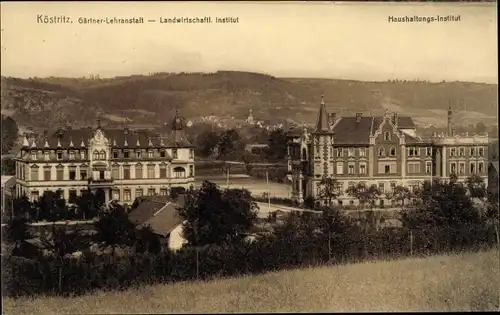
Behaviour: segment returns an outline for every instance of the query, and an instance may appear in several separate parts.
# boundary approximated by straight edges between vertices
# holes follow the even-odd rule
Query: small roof
[[[139,228],[149,225],[155,234],[166,237],[178,226],[185,220],[178,214],[177,208],[183,206],[184,202],[184,196],[180,195],[178,199],[174,201],[169,196],[147,196],[139,198],[139,204],[129,214],[129,220]]]
[[[490,162],[493,167],[498,174],[499,171],[499,162],[497,161],[493,161],[491,162]]]
[[[15,178],[14,176],[6,175],[2,175],[1,178],[1,187],[4,187],[12,185],[15,183]]]

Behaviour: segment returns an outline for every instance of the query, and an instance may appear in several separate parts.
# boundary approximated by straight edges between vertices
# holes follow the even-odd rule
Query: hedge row
[[[482,226],[471,226],[459,229],[432,229],[415,231],[411,234],[404,230],[386,230],[361,233],[359,229],[353,229],[345,234],[331,233],[330,238],[323,234],[309,234],[266,237],[250,244],[242,243],[211,246],[200,249],[186,248],[174,253],[165,253],[154,255],[148,253],[119,258],[96,256],[87,252],[79,261],[67,259],[61,261],[48,257],[32,260],[15,257],[9,257],[3,261],[3,295],[13,296],[45,294],[83,294],[98,289],[124,289],[134,285],[149,283],[165,283],[198,279],[207,279],[245,275],[298,267],[329,263],[335,264],[360,261],[368,259],[393,259],[412,255],[426,255],[452,251],[477,250],[490,247],[495,244],[495,233],[493,228]]]

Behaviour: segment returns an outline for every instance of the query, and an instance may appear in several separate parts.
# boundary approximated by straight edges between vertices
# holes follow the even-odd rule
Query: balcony
[[[89,178],[88,181],[88,185],[93,188],[105,188],[110,187],[114,185],[114,180],[111,178]]]

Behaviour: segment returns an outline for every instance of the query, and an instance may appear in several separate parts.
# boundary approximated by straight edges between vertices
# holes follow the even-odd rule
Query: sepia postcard
[[[497,2],[337,2],[333,1],[65,2],[1,2],[1,198],[2,314],[268,313],[287,312],[500,311],[500,265]]]

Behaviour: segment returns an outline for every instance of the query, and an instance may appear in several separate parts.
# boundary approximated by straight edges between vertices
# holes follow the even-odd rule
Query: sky
[[[452,80],[497,83],[497,27],[496,4],[460,3],[443,4],[359,3],[298,2],[290,3],[233,3],[199,2],[195,3],[111,2],[106,3],[84,2],[61,3],[55,2],[1,2],[1,75],[27,78],[53,76],[80,77],[92,74],[107,77],[158,72],[213,72],[219,70],[233,70],[259,72],[281,77],[310,77],[381,81],[389,79],[415,79],[435,81]],[[238,23],[224,24],[167,24],[158,22],[161,18],[206,17],[238,17]],[[78,23],[79,17],[93,18],[110,17],[143,17],[146,23],[127,25],[95,25]],[[389,17],[416,16],[460,16],[459,22],[405,23],[389,22]],[[49,24],[37,23],[37,15],[70,17],[72,24]]]

